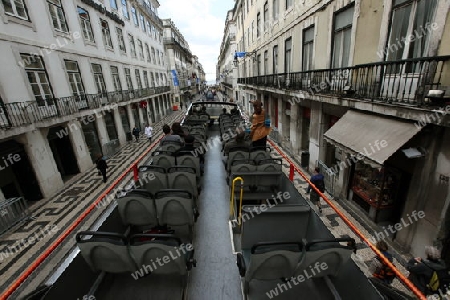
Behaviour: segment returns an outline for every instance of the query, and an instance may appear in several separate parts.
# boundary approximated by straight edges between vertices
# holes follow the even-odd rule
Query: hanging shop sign
[[[125,25],[124,21],[116,14],[105,9],[107,8],[101,4],[94,2],[96,1],[90,0],[82,0],[80,1],[90,6],[101,13],[105,15],[117,23],[123,26]]]

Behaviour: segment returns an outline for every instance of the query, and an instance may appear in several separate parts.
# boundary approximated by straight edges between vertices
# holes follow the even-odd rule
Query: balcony
[[[184,51],[187,56],[191,57],[192,55],[190,51],[190,50],[183,46],[177,41],[173,38],[165,38],[167,37],[163,38],[163,44],[166,45],[177,45],[180,49]]]
[[[137,1],[139,4],[147,14],[154,22],[158,24],[162,27],[163,25],[163,23],[161,19],[152,11],[150,6],[142,0],[139,0]]]
[[[291,73],[285,73],[243,78],[238,78],[238,84],[260,86],[285,90],[302,91],[305,98],[316,95],[328,95],[343,98],[351,98],[372,101],[376,101],[393,104],[415,106],[422,106],[431,104],[426,97],[429,90],[440,89],[448,89],[450,85],[450,56],[422,58],[366,64],[346,68],[315,70]]]
[[[158,87],[142,89],[138,90],[111,92],[96,94],[88,94],[58,98],[46,99],[42,99],[31,101],[7,103],[0,102],[0,129],[7,129],[27,125],[45,120],[67,116],[86,110],[90,110],[97,109],[115,103],[124,102],[170,91],[170,86],[162,86]]]

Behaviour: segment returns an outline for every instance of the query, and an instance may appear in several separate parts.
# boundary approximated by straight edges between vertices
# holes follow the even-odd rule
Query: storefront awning
[[[420,128],[413,123],[401,121],[354,111],[349,111],[324,134],[325,139],[329,142],[339,147],[345,148],[355,154],[359,153],[366,158],[381,165],[416,134],[420,131]]]

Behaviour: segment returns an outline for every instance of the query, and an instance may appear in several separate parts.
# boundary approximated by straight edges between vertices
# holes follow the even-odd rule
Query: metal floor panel
[[[242,298],[240,283],[240,278],[236,264],[236,258],[233,253],[228,222],[229,206],[229,195],[228,186],[224,184],[226,176],[225,170],[222,161],[220,149],[221,145],[216,143],[213,148],[207,150],[205,157],[205,165],[204,182],[201,195],[200,196],[199,207],[200,216],[195,226],[195,238],[194,242],[195,250],[195,257],[197,260],[197,267],[192,269],[189,285],[188,300],[237,300]]]

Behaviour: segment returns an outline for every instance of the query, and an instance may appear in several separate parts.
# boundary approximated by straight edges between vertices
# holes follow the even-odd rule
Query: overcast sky
[[[216,76],[215,72],[221,44],[227,11],[233,9],[234,5],[234,0],[197,0],[193,1],[181,0],[159,0],[160,6],[158,10],[159,17],[163,19],[170,18],[175,24],[188,43],[192,54],[198,56],[199,60],[206,74],[206,80],[215,82]]]

